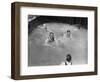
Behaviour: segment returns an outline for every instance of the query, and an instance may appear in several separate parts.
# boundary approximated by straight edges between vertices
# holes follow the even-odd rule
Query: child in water
[[[67,54],[66,57],[65,65],[72,65],[72,58],[70,54]]]

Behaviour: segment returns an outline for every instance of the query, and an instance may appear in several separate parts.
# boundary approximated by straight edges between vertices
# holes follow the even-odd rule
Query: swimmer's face
[[[68,29],[67,34],[71,34],[71,33]]]
[[[69,53],[66,57],[67,62],[68,61],[71,61],[71,55]]]
[[[70,55],[67,55],[67,58],[70,59]]]
[[[53,37],[54,35],[54,33],[50,33],[50,36]]]

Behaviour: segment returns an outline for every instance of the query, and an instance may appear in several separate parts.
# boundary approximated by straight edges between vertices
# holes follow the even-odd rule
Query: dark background
[[[55,22],[56,23],[63,23],[72,25],[76,25],[75,24],[79,27],[81,26],[82,27],[86,29],[87,29],[87,22],[88,22],[87,18],[83,17],[85,18],[79,17],[67,17],[53,16],[36,16],[36,19],[33,20],[28,23],[28,33],[30,34],[32,31],[33,30],[39,25],[45,23]],[[33,17],[33,15],[29,15],[28,17],[29,19]]]

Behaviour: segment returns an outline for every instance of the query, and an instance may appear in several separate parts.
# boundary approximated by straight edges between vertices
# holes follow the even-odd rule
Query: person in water
[[[72,65],[72,58],[70,54],[67,54],[66,56],[65,65]]]
[[[71,38],[71,31],[69,30],[67,30],[66,38],[67,36],[67,38]]]
[[[71,40],[72,36],[71,32],[72,31],[68,30],[64,33],[63,38],[64,39],[66,39],[69,40],[67,39]]]
[[[55,41],[54,34],[55,33],[51,32],[49,33],[48,42],[54,42]]]
[[[55,36],[53,32],[50,32],[47,39],[45,41],[45,45],[48,46],[55,48],[56,44]]]

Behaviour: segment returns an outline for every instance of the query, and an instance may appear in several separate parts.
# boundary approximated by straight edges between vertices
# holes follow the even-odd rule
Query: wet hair
[[[72,59],[72,58],[70,54],[68,54],[66,55],[66,59],[69,63]]]
[[[54,35],[54,33],[52,32],[49,33]]]

